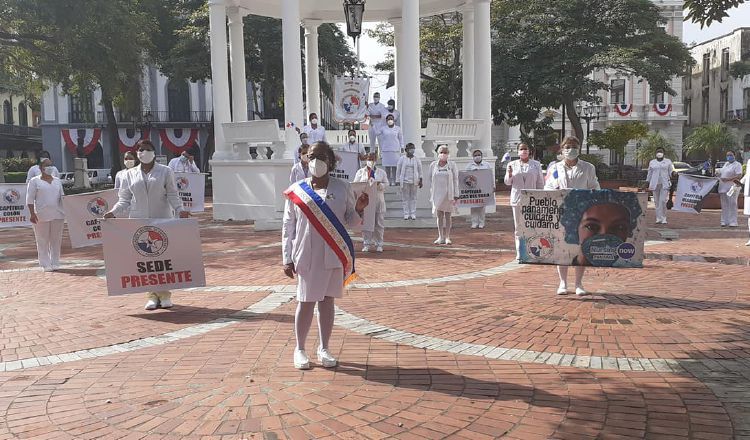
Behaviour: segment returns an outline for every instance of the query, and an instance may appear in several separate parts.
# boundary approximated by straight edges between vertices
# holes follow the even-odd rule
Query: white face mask
[[[356,136],[349,136],[349,139],[350,143],[354,143],[356,140]]]
[[[135,165],[135,160],[133,159],[126,159],[125,161],[124,159],[124,164],[127,169],[133,168]]]
[[[155,155],[154,151],[149,150],[145,150],[143,151],[138,151],[137,155],[140,162],[145,164],[149,164],[154,161],[155,157]]]
[[[657,153],[656,154],[656,158],[659,159],[663,159],[664,155],[663,153],[659,152]]]
[[[318,119],[316,118],[311,119],[310,121],[312,125],[317,125],[318,123]]]
[[[578,148],[566,148],[562,150],[563,157],[567,160],[573,160],[577,159],[579,155],[579,151]]]
[[[325,176],[328,172],[328,167],[327,163],[319,159],[314,159],[309,162],[309,166],[310,172],[314,177],[319,178]]]
[[[185,162],[189,159],[186,156],[182,155],[180,157],[180,161]]]
[[[448,158],[448,154],[446,153],[439,153],[439,155],[438,156],[441,161],[446,161]]]
[[[54,171],[54,167],[52,166],[45,166],[43,170],[44,174],[51,176],[52,176]]]
[[[390,127],[394,126],[395,122],[392,120],[387,120],[387,125]]]
[[[473,157],[474,162],[478,164],[482,162],[482,156],[480,155]]]
[[[366,166],[370,168],[373,168],[375,164],[374,161],[370,160],[367,160],[366,162]]]

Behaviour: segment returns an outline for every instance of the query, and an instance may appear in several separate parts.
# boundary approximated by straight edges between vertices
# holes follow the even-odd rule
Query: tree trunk
[[[583,130],[581,122],[575,110],[575,105],[574,100],[572,96],[567,96],[564,100],[567,116],[574,130],[576,136],[580,142],[583,138]]]
[[[119,148],[119,139],[117,123],[114,111],[113,102],[109,94],[102,90],[102,103],[105,113],[107,121],[107,131],[109,144],[109,148],[111,160],[111,174],[113,181],[116,175],[121,169],[121,164]]]

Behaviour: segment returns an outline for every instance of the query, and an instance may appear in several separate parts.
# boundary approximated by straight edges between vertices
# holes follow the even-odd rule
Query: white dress
[[[750,216],[750,160],[748,160],[746,167],[746,173],[741,181],[744,185],[744,206],[743,211],[744,215]]]
[[[397,166],[401,154],[401,150],[404,145],[403,135],[400,127],[395,125],[391,127],[386,126],[380,131],[379,142],[381,153],[382,163],[384,167],[393,167]]]
[[[439,166],[438,161],[433,161],[430,166],[431,184],[431,193],[432,211],[434,215],[438,211],[448,212],[452,213],[455,209],[455,198],[459,197],[458,169],[454,162],[448,161],[445,166]]]

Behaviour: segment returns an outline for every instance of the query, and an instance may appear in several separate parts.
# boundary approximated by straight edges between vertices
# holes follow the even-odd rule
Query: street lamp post
[[[591,121],[595,120],[599,120],[602,108],[600,105],[594,105],[586,104],[585,106],[581,106],[579,103],[576,107],[576,113],[580,119],[586,121],[586,125],[587,129],[586,134],[586,154],[589,154],[589,143],[590,125]]]
[[[358,75],[360,70],[359,64],[360,56],[360,47],[358,41],[362,31],[362,23],[366,0],[344,0],[343,6],[347,25],[347,32],[348,36],[352,37],[357,51],[357,69]]]

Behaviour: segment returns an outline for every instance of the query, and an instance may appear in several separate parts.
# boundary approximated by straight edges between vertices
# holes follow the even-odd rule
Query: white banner
[[[489,169],[471,171],[459,171],[459,189],[460,193],[458,202],[458,206],[462,208],[469,208],[487,206],[495,206],[493,171]]]
[[[72,247],[77,248],[102,244],[101,220],[104,214],[114,206],[118,199],[117,190],[110,190],[67,196],[63,197],[62,201]]]
[[[714,187],[719,182],[718,178],[679,174],[674,203],[672,209],[674,211],[697,213],[701,212],[704,197],[710,193]]]
[[[199,173],[183,173],[174,173],[177,187],[180,197],[186,210],[190,212],[203,212],[205,208],[205,174]]]
[[[334,119],[338,122],[362,122],[365,120],[370,84],[370,79],[363,77],[335,77],[334,96]]]
[[[108,219],[102,222],[103,246],[108,293],[110,296],[133,293],[161,291],[205,286],[205,270],[202,258],[200,235],[197,219]]]
[[[356,152],[336,151],[336,156],[337,160],[336,169],[330,173],[331,176],[345,180],[352,183],[359,168],[359,154]]]
[[[555,191],[533,190],[523,190],[519,203],[521,213],[518,224],[520,262],[531,264],[552,264],[566,266],[629,267],[642,267],[644,254],[643,248],[646,234],[645,221],[647,198],[646,193],[622,192],[607,190],[559,190]]]
[[[32,225],[30,221],[30,213],[26,204],[27,184],[0,184],[0,228],[20,227],[27,227]]]

